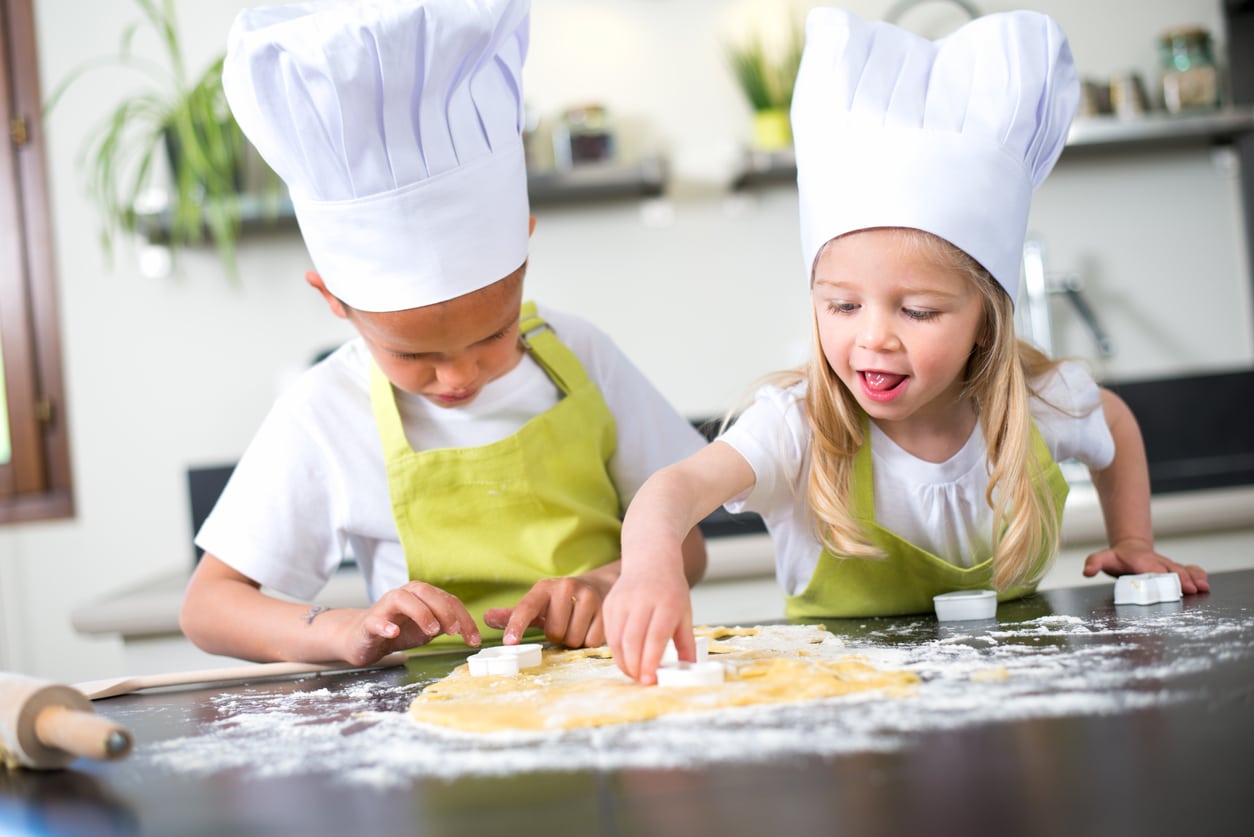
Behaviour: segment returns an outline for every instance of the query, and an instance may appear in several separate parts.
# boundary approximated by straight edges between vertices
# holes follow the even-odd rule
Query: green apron
[[[528,302],[521,309],[520,333],[525,348],[555,383],[563,396],[553,408],[531,419],[516,434],[484,446],[413,451],[405,435],[392,386],[375,364],[371,363],[371,401],[382,441],[392,508],[411,579],[425,581],[458,597],[481,626],[485,610],[513,606],[540,579],[580,574],[620,558],[621,503],[607,467],[616,445],[615,422],[598,388],[588,377],[581,363],[536,313],[535,304]],[[500,638],[501,631],[483,630],[484,640]]]
[[[878,525],[875,519],[871,446],[869,432],[856,457],[851,500],[854,515],[886,557],[878,559],[839,557],[824,548],[806,589],[801,594],[786,596],[786,615],[791,618],[888,616],[932,612],[934,595],[959,590],[992,588],[992,556],[970,567],[958,567],[910,543]],[[1032,427],[1033,449],[1041,468],[1036,487],[1052,494],[1059,524],[1069,486],[1034,423]],[[1009,589],[998,594],[999,602],[1019,598],[1034,591],[1035,583]],[[1043,563],[1051,557],[1046,551],[1037,559]]]

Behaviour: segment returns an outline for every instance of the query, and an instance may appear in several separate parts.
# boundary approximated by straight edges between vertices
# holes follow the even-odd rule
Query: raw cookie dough
[[[726,666],[726,681],[721,685],[659,688],[639,685],[618,670],[606,647],[571,650],[544,650],[542,666],[511,676],[472,677],[464,664],[445,678],[427,687],[411,704],[410,713],[417,722],[468,732],[551,731],[644,721],[668,714],[710,711],[732,707],[817,700],[879,689],[892,696],[905,696],[920,679],[912,672],[878,670],[861,657],[845,650],[842,643],[820,626],[785,625],[754,628],[696,628],[696,633],[710,638],[710,653]]]

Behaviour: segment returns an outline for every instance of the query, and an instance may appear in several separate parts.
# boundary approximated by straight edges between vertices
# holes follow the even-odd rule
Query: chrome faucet
[[[1115,352],[1113,343],[1083,292],[1083,284],[1077,272],[1047,274],[1043,243],[1038,239],[1029,238],[1024,245],[1022,265],[1023,269],[1023,298],[1021,306],[1025,336],[1047,354],[1054,356],[1053,325],[1049,300],[1052,295],[1064,295],[1093,337],[1100,357],[1112,357]]]
[[[887,22],[895,24],[899,22],[903,15],[911,9],[930,0],[900,0],[884,14],[883,19]],[[974,19],[982,15],[974,5],[966,0],[945,0],[948,2],[959,7],[968,14],[970,19]]]

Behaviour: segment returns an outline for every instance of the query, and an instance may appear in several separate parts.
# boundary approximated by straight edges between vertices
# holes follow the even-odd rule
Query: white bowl
[[[959,621],[992,619],[995,615],[997,604],[996,592],[992,590],[962,590],[933,596],[938,621]]]

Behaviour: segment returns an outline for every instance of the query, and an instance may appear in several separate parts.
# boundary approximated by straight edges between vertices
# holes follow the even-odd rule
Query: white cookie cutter
[[[709,650],[709,638],[702,636],[695,637],[696,651],[696,662],[707,662]],[[660,665],[671,665],[679,662],[678,654],[673,640],[669,640],[661,658]]]
[[[1182,600],[1182,590],[1178,575],[1174,573],[1144,573],[1140,574],[1119,576],[1115,581],[1114,600],[1115,605],[1128,604],[1145,605]]]
[[[486,648],[467,658],[471,676],[510,676],[517,675],[521,669],[539,667],[542,662],[542,645],[535,643],[521,644]]]
[[[934,604],[938,620],[943,621],[959,621],[993,619],[996,614],[997,594],[992,590],[961,590],[933,596]]]
[[[657,685],[661,687],[684,686],[701,686],[718,685],[724,682],[724,668],[721,663],[714,661],[697,662],[693,663],[680,661],[664,665],[657,669]]]

